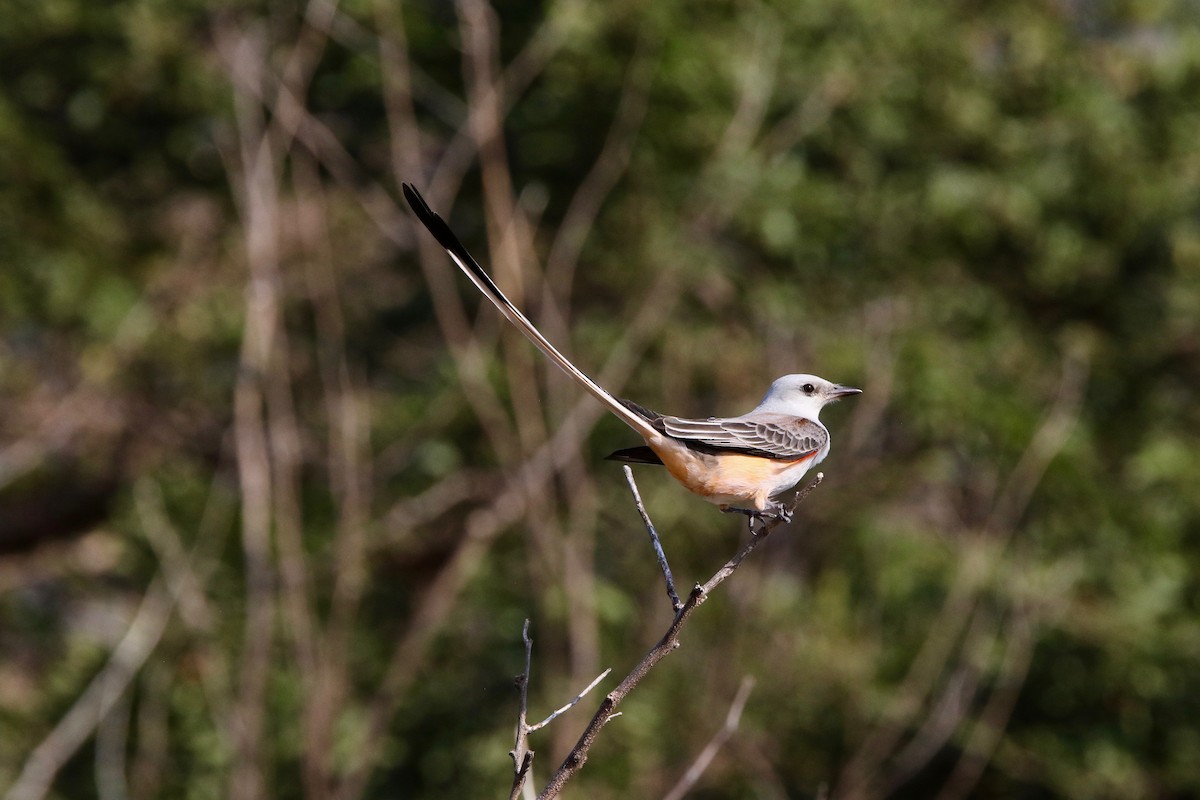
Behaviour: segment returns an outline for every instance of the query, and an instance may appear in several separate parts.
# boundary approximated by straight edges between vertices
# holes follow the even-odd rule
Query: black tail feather
[[[402,188],[404,196],[417,217],[473,283],[497,308],[516,327],[557,366],[606,406],[613,413],[647,440],[661,434],[653,424],[654,414],[638,407],[624,405],[567,359],[502,292],[491,278],[469,253],[442,218],[435,213],[411,184],[403,183]]]
[[[498,296],[505,297],[491,278],[473,257],[442,218],[430,208],[422,196],[411,184],[403,183],[402,188],[403,195],[418,218],[435,238],[441,246],[454,255],[481,281]]]
[[[663,463],[656,453],[650,448],[646,446],[637,447],[619,450],[612,453],[605,457],[606,459],[628,463],[662,465]]]

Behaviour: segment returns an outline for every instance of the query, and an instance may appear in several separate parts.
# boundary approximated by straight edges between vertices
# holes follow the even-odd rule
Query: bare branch
[[[577,743],[537,799],[548,800],[557,796],[565,785],[582,767],[599,732],[609,720],[616,716],[615,710],[618,705],[659,661],[679,646],[678,634],[693,612],[706,598],[704,589],[697,584],[692,590],[687,599],[664,635],[612,692],[607,695]]]
[[[569,702],[553,712],[542,721],[529,727],[529,732],[534,732],[544,727],[565,712],[576,705],[581,700],[601,681],[611,673],[612,669],[608,668],[601,673],[586,687]]]
[[[516,800],[520,795],[534,757],[534,752],[528,748],[527,738],[530,730],[527,724],[528,688],[531,671],[532,640],[529,634],[530,620],[526,618],[523,625],[522,638],[525,645],[525,662],[524,671],[515,678],[520,698],[514,748],[509,752],[514,764],[514,778],[509,800]]]
[[[683,607],[676,591],[672,574],[656,530],[645,508],[633,475],[632,469],[626,464],[623,469],[638,511],[646,527],[660,567],[664,575],[667,593],[672,603],[673,610],[677,612]]]
[[[528,725],[528,689],[531,669],[532,640],[529,634],[530,621],[526,619],[523,626],[522,637],[525,647],[525,671],[516,677],[516,683],[520,696],[518,720],[514,747],[510,754],[514,764],[514,779],[509,800],[515,800],[520,796],[534,758],[534,752],[528,748],[528,735],[543,728],[581,701],[602,680],[611,673],[611,668],[604,671],[570,701],[553,712],[542,721],[533,725]]]
[[[761,531],[744,546],[704,584],[694,586],[660,641],[648,652],[614,690],[607,695],[577,742],[540,794],[537,800],[546,800],[557,797],[567,782],[582,768],[588,757],[589,751],[600,731],[609,721],[617,716],[616,707],[665,656],[680,646],[679,633],[697,607],[707,599],[708,593],[731,575],[745,558],[784,521],[780,516],[765,522]],[[818,473],[815,479],[798,492],[787,510],[791,513],[823,481],[823,473]]]

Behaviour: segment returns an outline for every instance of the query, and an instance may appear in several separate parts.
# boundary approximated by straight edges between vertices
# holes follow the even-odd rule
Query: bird
[[[413,186],[403,182],[401,191],[417,218],[445,250],[458,267],[496,308],[558,367],[644,439],[645,445],[616,451],[606,458],[627,463],[662,465],[683,487],[727,512],[749,516],[752,531],[754,520],[789,520],[790,514],[780,496],[798,484],[807,471],[824,460],[830,451],[830,434],[818,416],[825,405],[862,392],[859,388],[838,384],[812,374],[788,374],[773,381],[758,406],[741,416],[692,419],[661,414],[612,395],[567,359],[507,297]]]

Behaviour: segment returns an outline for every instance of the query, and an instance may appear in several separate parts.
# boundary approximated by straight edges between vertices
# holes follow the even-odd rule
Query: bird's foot
[[[763,517],[778,520],[782,523],[786,524],[791,522],[793,517],[792,511],[784,503],[774,503],[767,511],[762,514]]]
[[[758,536],[764,533],[772,522],[782,524],[790,523],[793,518],[792,511],[783,502],[772,502],[766,510],[761,511],[750,509],[728,506],[719,506],[721,512],[740,514],[747,516],[749,529],[752,535]],[[759,527],[755,528],[755,522],[759,522]]]

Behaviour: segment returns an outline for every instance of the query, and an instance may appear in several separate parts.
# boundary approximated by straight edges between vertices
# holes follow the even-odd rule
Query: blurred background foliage
[[[567,795],[594,798],[663,796],[718,729],[744,674],[758,678],[738,730],[693,789],[691,797],[1191,797],[1200,792],[1200,460],[1196,456],[1200,370],[1200,9],[1190,0],[904,3],[859,0],[647,2],[201,2],[13,2],[0,36],[0,572],[0,786],[9,798],[497,797],[507,793],[522,619],[533,618],[532,715],[557,707],[608,665],[622,675],[665,630],[671,611],[620,471],[600,457],[634,441],[480,302],[397,201],[399,181],[413,181],[552,338],[616,393],[681,416],[744,412],[777,374],[808,370],[867,390],[825,414],[835,442],[823,486],[694,617],[682,645],[628,700]],[[709,576],[744,536],[743,527],[646,468],[640,485],[681,585]],[[596,699],[534,736],[536,783],[567,753]]]

